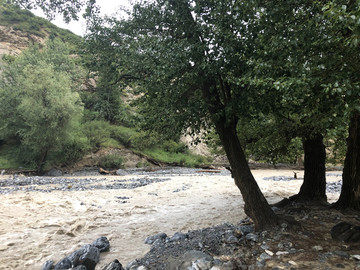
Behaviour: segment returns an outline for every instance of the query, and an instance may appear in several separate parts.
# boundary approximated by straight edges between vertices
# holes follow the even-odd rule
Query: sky
[[[119,8],[121,6],[129,7],[131,6],[130,2],[132,1],[130,0],[97,0],[96,2],[100,7],[101,14],[106,15],[111,15],[115,13]],[[62,16],[58,16],[51,22],[53,23],[59,27],[67,29],[78,35],[83,36],[86,30],[85,23],[81,16],[79,16],[80,20],[78,21],[73,21],[68,24],[67,24],[63,21]],[[42,11],[38,9],[39,10],[32,10],[33,13],[38,16],[46,18],[46,17]]]

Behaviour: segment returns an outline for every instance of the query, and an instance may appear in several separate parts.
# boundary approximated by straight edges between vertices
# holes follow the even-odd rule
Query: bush
[[[98,166],[100,167],[108,169],[115,169],[124,168],[124,158],[121,156],[114,154],[110,154],[108,155],[103,156],[99,159]]]
[[[77,137],[79,138],[74,138],[64,143],[64,145],[58,157],[62,164],[67,165],[73,164],[74,163],[78,161],[87,153],[91,150],[91,147],[89,142],[87,138],[85,137]]]
[[[131,146],[138,150],[144,150],[148,148],[150,148],[158,144],[158,140],[155,134],[150,134],[142,131],[140,132],[135,134],[131,136],[130,141],[131,139]]]
[[[173,141],[165,141],[162,145],[162,147],[165,151],[173,153],[186,153],[188,149],[187,145],[185,143],[179,142],[180,143]]]
[[[109,123],[105,121],[100,120],[97,120],[93,121],[87,122],[83,124],[83,131],[89,141],[91,146],[94,148],[99,149],[102,144],[102,143],[106,142],[109,137],[110,137],[111,131],[111,127]]]

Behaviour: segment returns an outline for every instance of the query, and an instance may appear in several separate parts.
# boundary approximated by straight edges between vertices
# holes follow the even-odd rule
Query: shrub
[[[110,136],[111,132],[111,128],[109,123],[105,121],[101,120],[97,120],[93,121],[87,122],[83,124],[83,131],[89,141],[91,146],[95,148],[100,148],[100,147]]]
[[[60,160],[62,164],[69,165],[74,163],[78,161],[87,153],[91,150],[91,147],[89,141],[86,137],[77,137],[79,138],[75,138],[68,140],[70,141],[65,142],[61,151],[58,155],[59,155],[59,160]]]
[[[123,157],[116,154],[109,154],[104,156],[103,156],[99,159],[98,166],[103,167],[101,168],[113,169],[124,168],[124,159]]]

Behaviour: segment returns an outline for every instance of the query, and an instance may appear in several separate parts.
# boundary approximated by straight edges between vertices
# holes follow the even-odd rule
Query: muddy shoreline
[[[41,265],[48,260],[57,261],[83,245],[91,242],[101,236],[107,236],[111,245],[110,251],[103,255],[96,269],[117,258],[124,266],[135,259],[143,256],[151,248],[143,242],[147,236],[163,232],[169,235],[218,225],[223,223],[236,224],[245,217],[242,198],[227,169],[217,173],[199,172],[199,169],[174,168],[163,171],[141,172],[120,176],[87,176],[33,177],[4,175],[0,177],[0,240],[1,259],[0,264],[3,269],[41,269]],[[271,204],[283,198],[297,193],[301,183],[302,171],[298,171],[298,180],[293,179],[293,170],[253,170],[254,175],[262,191]],[[338,182],[340,172],[331,172],[328,182]],[[338,193],[329,193],[329,200],[336,200]],[[275,177],[285,177],[281,181]],[[18,181],[22,185],[15,185]]]

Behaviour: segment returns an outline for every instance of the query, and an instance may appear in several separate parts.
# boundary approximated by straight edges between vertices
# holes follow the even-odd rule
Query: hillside
[[[24,10],[14,6],[6,4],[4,0],[0,0],[0,62],[3,54],[17,55],[30,44],[39,44],[43,43],[46,37],[53,36],[58,37],[70,44],[74,45],[82,39],[68,30],[62,29],[56,26],[47,20],[36,16],[28,10]]]

